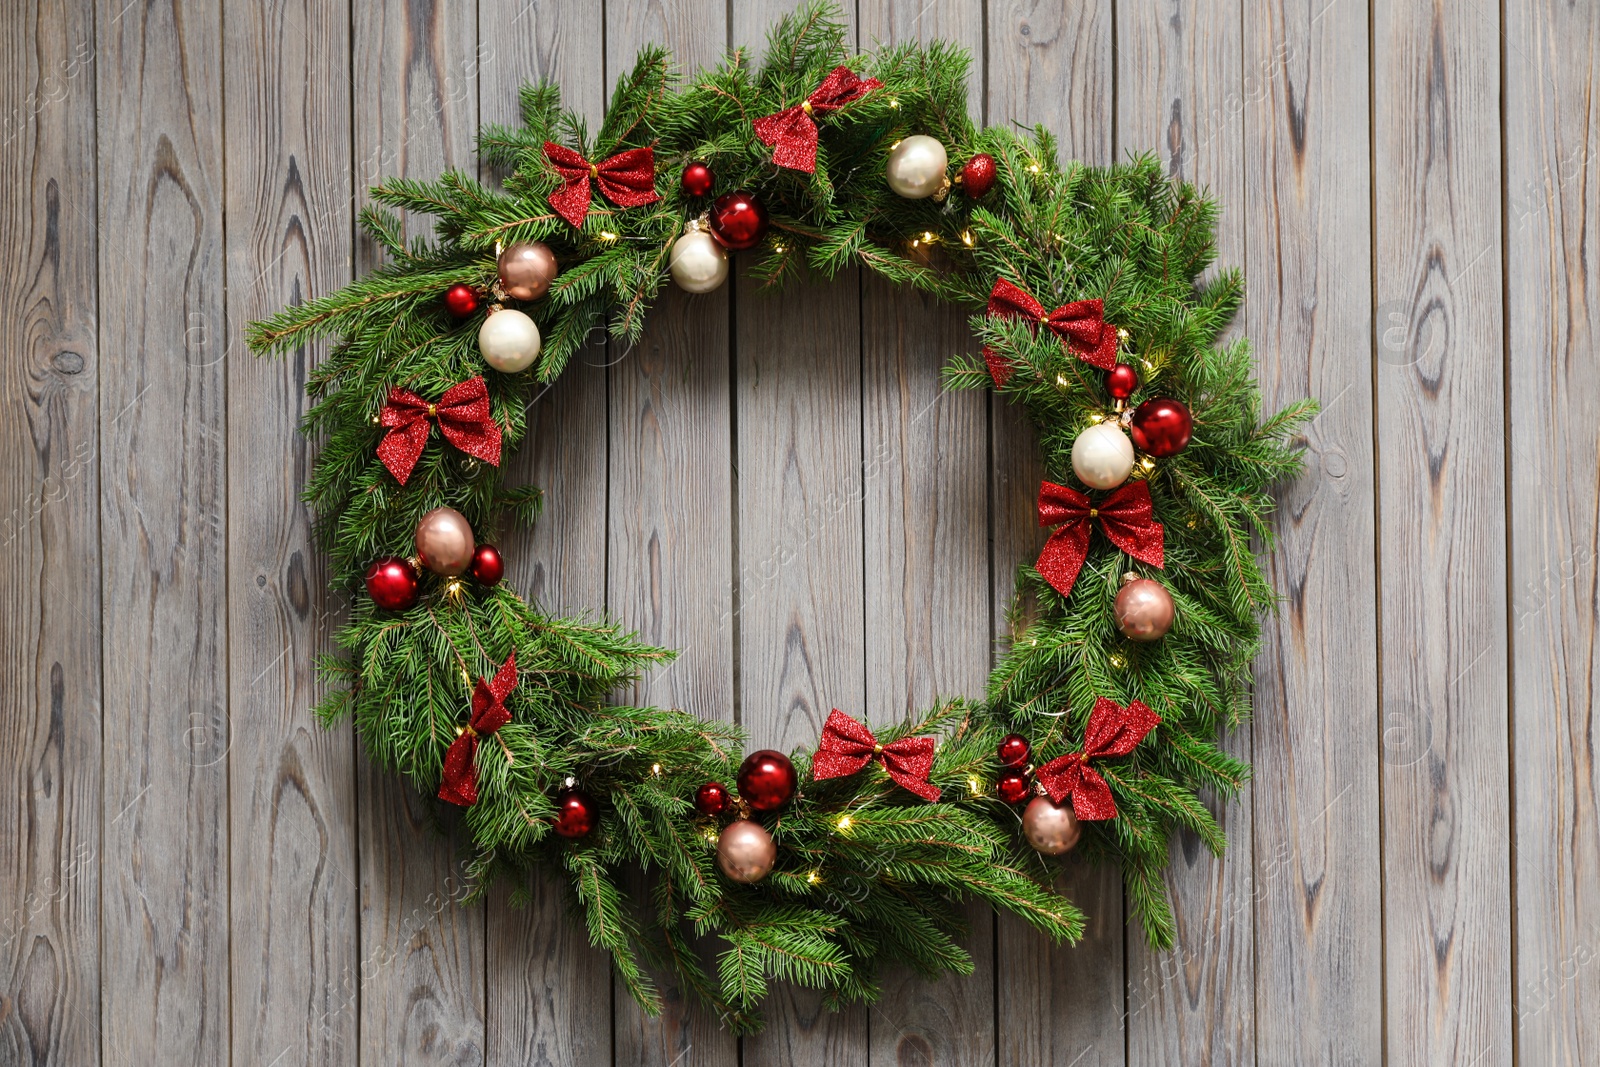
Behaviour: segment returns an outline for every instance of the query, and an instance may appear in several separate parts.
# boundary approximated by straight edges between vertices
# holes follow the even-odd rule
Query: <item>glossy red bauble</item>
[[[696,811],[703,816],[717,816],[727,809],[729,798],[726,788],[718,782],[706,782],[696,790],[695,801]]]
[[[996,162],[992,156],[980,153],[971,157],[963,167],[961,172],[962,186],[967,196],[974,199],[981,198],[992,188],[997,176]]]
[[[1131,364],[1119,363],[1105,373],[1107,389],[1112,399],[1127,400],[1139,386],[1139,376]]]
[[[712,191],[715,183],[715,177],[708,165],[702,162],[691,162],[684,170],[681,179],[681,187],[686,194],[696,197],[704,197]]]
[[[584,837],[594,829],[598,822],[598,809],[593,799],[578,788],[567,788],[558,794],[556,800],[557,813],[552,825],[555,833],[562,837],[572,839]]]
[[[1009,768],[1016,768],[1025,765],[1031,753],[1030,745],[1026,739],[1019,734],[1012,733],[1005,736],[997,747],[997,754],[1003,765]]]
[[[485,544],[476,545],[468,573],[480,584],[489,587],[496,585],[504,576],[504,564],[502,556],[494,546]]]
[[[1011,771],[1001,776],[997,783],[997,794],[1004,802],[1015,804],[1027,799],[1031,791],[1027,776],[1020,771]]]
[[[712,234],[726,249],[737,251],[753,248],[765,235],[768,228],[768,216],[765,208],[753,194],[741,191],[720,196],[714,203],[709,219]]]
[[[776,810],[792,799],[797,787],[797,774],[791,761],[781,752],[768,749],[751,753],[742,763],[737,776],[738,793],[754,811],[764,812]]]
[[[1128,432],[1137,448],[1154,457],[1169,457],[1181,451],[1189,444],[1193,426],[1192,416],[1186,406],[1179,401],[1163,398],[1155,398],[1144,402],[1133,412]]]
[[[384,557],[373,562],[364,575],[366,588],[375,605],[383,610],[396,611],[407,610],[417,602],[419,591],[419,575],[407,561],[398,557]]]
[[[479,306],[479,296],[474,288],[465,284],[458,283],[449,287],[444,294],[444,303],[448,312],[457,319],[465,319],[477,311]]]

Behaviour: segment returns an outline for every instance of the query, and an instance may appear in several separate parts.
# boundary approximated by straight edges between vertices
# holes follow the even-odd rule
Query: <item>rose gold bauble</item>
[[[531,301],[543,296],[558,273],[557,261],[551,249],[541,242],[517,242],[505,248],[498,258],[498,276],[502,287],[509,298],[524,301]]]
[[[717,846],[717,862],[724,874],[734,881],[747,884],[761,881],[771,872],[776,858],[776,846],[770,834],[758,823],[748,820],[735,820],[721,831]]]
[[[1051,855],[1060,855],[1072,849],[1080,841],[1081,825],[1068,800],[1057,806],[1048,796],[1037,796],[1029,802],[1022,817],[1023,829],[1029,844],[1037,851]]]
[[[1118,630],[1133,641],[1152,642],[1160,639],[1168,633],[1174,621],[1174,603],[1168,591],[1158,582],[1129,574],[1124,576],[1123,584],[1115,598],[1114,609]]]
[[[448,507],[438,507],[425,514],[418,524],[415,539],[416,551],[424,566],[440,576],[454,577],[463,573],[472,562],[475,547],[474,534],[466,518],[460,512]]]

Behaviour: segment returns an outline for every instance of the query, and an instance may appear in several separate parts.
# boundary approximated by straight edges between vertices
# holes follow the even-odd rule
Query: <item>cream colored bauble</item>
[[[707,232],[692,229],[677,239],[672,248],[670,259],[670,272],[675,283],[685,291],[698,294],[711,292],[721,286],[727,278],[729,269],[727,254],[719,243]]]
[[[486,363],[494,369],[506,373],[520,372],[532,364],[541,351],[541,337],[536,324],[523,312],[511,309],[490,312],[481,326],[478,337],[480,350]]]
[[[912,135],[899,142],[891,151],[887,161],[886,176],[891,189],[899,195],[909,199],[922,199],[932,196],[945,187],[948,158],[945,147],[935,138],[925,135]]]
[[[1135,458],[1133,445],[1127,434],[1114,422],[1108,421],[1093,425],[1081,433],[1074,442],[1071,456],[1073,469],[1078,478],[1090,487],[1103,490],[1117,487],[1126,481],[1133,469]]]

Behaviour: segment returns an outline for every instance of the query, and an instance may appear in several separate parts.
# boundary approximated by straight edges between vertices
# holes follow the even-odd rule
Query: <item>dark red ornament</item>
[[[561,791],[556,798],[557,815],[553,821],[553,829],[560,836],[571,839],[584,837],[594,829],[598,821],[598,809],[595,801],[580,789],[568,788]]]
[[[706,163],[696,161],[686,166],[681,177],[681,185],[684,192],[688,195],[696,197],[704,197],[712,191],[715,183],[715,175]]]
[[[961,172],[962,186],[967,196],[974,199],[983,197],[993,186],[997,176],[996,162],[993,157],[987,154],[980,153],[971,157],[963,167]]]
[[[1000,777],[997,783],[997,793],[1004,802],[1013,804],[1018,803],[1028,798],[1031,792],[1030,785],[1027,777],[1023,772],[1014,770],[1008,772]]]
[[[449,313],[457,319],[465,319],[477,311],[479,306],[479,297],[477,291],[469,285],[458,283],[449,287],[444,294],[444,303]]]
[[[1154,457],[1169,457],[1182,451],[1190,442],[1193,425],[1192,416],[1185,405],[1175,400],[1164,398],[1156,398],[1143,402],[1133,413],[1128,430],[1136,447]]]
[[[1031,753],[1031,749],[1027,740],[1019,734],[1012,733],[1004,736],[997,749],[997,754],[1003,765],[1009,768],[1021,767],[1026,764]]]
[[[492,587],[502,579],[504,572],[503,558],[494,546],[486,544],[478,544],[475,549],[468,573],[479,583],[487,587]]]
[[[1119,363],[1106,372],[1106,388],[1113,399],[1127,400],[1139,386],[1139,375],[1131,364]]]
[[[407,610],[417,602],[419,591],[419,577],[416,571],[406,560],[392,556],[378,559],[371,564],[364,575],[366,588],[375,605],[383,610],[396,611]]]
[[[797,789],[797,774],[791,761],[781,752],[768,749],[755,752],[746,757],[738,772],[737,783],[740,795],[754,811],[765,812],[777,810],[791,799]]]
[[[696,812],[704,816],[717,816],[727,809],[729,798],[726,788],[718,782],[706,782],[696,790],[695,801]]]
[[[743,191],[723,195],[715,201],[710,216],[710,225],[713,236],[727,249],[737,251],[753,248],[765,235],[768,228],[768,216],[765,208],[753,194]]]

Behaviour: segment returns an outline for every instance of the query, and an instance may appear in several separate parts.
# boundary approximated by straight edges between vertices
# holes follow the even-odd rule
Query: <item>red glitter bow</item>
[[[883,84],[875,79],[861,79],[846,66],[841,65],[833,70],[803,103],[755,120],[753,125],[757,138],[764,144],[775,147],[772,161],[777,165],[810,173],[815,173],[819,131],[813,117],[843,107]]]
[[[493,734],[510,721],[511,715],[504,702],[517,683],[514,650],[492,680],[480,678],[473,692],[469,722],[449,747],[444,760],[443,779],[438,795],[440,799],[463,806],[472,806],[478,800],[475,758],[481,737]]]
[[[936,801],[942,791],[929,782],[936,744],[931,737],[905,737],[886,745],[879,744],[873,734],[861,723],[833,708],[825,724],[813,761],[813,777],[818,780],[840,777],[861,770],[871,759],[878,759],[893,782],[929,801]]]
[[[1036,563],[1036,569],[1062,596],[1069,596],[1087,553],[1093,519],[1098,518],[1107,537],[1127,554],[1154,567],[1164,566],[1164,528],[1153,518],[1153,505],[1146,481],[1129,482],[1110,493],[1095,507],[1086,496],[1069,487],[1046,481],[1042,482],[1037,506],[1040,526],[1055,526]]]
[[[1086,763],[1091,758],[1127,756],[1161,720],[1153,710],[1135,699],[1125,709],[1106,697],[1098,697],[1088,721],[1082,750],[1053,760],[1038,769],[1036,777],[1057,805],[1070,795],[1074,814],[1080,819],[1095,821],[1115,818],[1117,811],[1110,789],[1102,776]]]
[[[605,197],[621,208],[637,207],[660,200],[654,188],[653,149],[649,146],[623,151],[597,164],[592,164],[579,153],[567,147],[546,141],[543,147],[544,154],[563,180],[563,184],[548,197],[548,201],[557,213],[574,227],[581,227],[591,203],[591,178]]]
[[[1008,280],[1001,278],[995,282],[987,307],[987,315],[992,318],[1024,318],[1037,325],[1042,325],[1058,336],[1066,348],[1082,360],[1107,371],[1115,365],[1118,345],[1117,329],[1103,320],[1103,301],[1096,299],[1075,301],[1061,306],[1047,314],[1043,306],[1027,292]],[[982,352],[996,386],[1003,386],[1014,369],[1010,361],[986,346]]]
[[[503,434],[491,416],[487,388],[482,376],[452,386],[435,405],[404,388],[392,387],[380,417],[380,423],[389,430],[378,446],[376,454],[401,485],[405,485],[422,452],[429,433],[429,419],[436,419],[443,436],[457,448],[485,462],[499,466]]]

